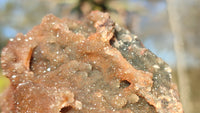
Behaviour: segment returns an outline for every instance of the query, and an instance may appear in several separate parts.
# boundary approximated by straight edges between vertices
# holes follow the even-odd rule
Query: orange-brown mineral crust
[[[41,24],[35,27],[27,35],[19,34],[15,38],[10,40],[7,46],[3,49],[1,62],[4,73],[10,80],[11,84],[9,89],[5,92],[0,104],[2,113],[60,113],[134,113],[183,113],[182,106],[180,102],[178,93],[175,85],[171,83],[171,69],[164,61],[157,57],[142,45],[137,37],[113,22],[110,18],[108,13],[94,11],[82,22],[64,18],[60,19],[52,15],[48,15],[44,17]]]

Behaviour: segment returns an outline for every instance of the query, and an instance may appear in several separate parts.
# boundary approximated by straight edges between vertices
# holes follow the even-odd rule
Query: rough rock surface
[[[3,49],[1,62],[4,73],[11,81],[11,87],[5,92],[1,102],[2,113],[14,112],[27,113],[64,113],[68,112],[87,113],[152,113],[181,113],[183,112],[176,86],[171,81],[171,69],[164,61],[157,57],[142,45],[137,37],[115,23],[110,19],[109,14],[96,11],[90,14],[83,22],[66,19],[67,18],[60,19],[52,15],[48,15],[44,17],[41,24],[35,27],[27,35],[19,34],[15,38],[10,40],[7,46]]]

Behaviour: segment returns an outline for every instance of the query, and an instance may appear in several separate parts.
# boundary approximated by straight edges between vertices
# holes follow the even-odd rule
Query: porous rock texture
[[[137,37],[115,23],[111,20],[108,13],[104,13],[97,11],[90,13],[86,19],[81,22],[64,18],[60,19],[52,15],[48,15],[44,17],[41,24],[33,28],[27,35],[19,34],[15,38],[10,40],[7,46],[3,49],[1,62],[4,73],[10,80],[11,84],[9,88],[4,94],[0,102],[2,113],[7,113],[11,112],[16,113],[87,113],[172,113],[183,113],[182,107],[176,87],[171,81],[171,68],[162,60],[145,48]]]

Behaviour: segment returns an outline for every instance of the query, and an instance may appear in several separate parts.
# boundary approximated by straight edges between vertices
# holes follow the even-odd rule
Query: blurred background
[[[173,80],[178,86],[185,113],[200,113],[200,89],[198,88],[200,85],[200,37],[200,0],[0,0],[0,52],[6,44],[8,40],[15,37],[17,33],[21,33],[25,34],[35,26],[39,24],[44,16],[51,13],[58,17],[67,17],[73,19],[81,19],[91,11],[94,10],[99,10],[109,12],[111,15],[112,19],[122,26],[128,29],[139,37],[147,48],[168,63],[173,70]],[[3,74],[0,67],[0,93],[8,87],[9,81]]]

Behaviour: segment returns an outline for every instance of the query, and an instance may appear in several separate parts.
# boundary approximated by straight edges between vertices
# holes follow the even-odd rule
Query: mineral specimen
[[[167,64],[144,47],[138,38],[111,20],[108,13],[94,11],[82,22],[64,18],[60,19],[52,15],[48,15],[44,17],[41,24],[35,27],[27,35],[19,34],[15,38],[10,40],[7,46],[3,49],[1,62],[4,73],[10,80],[11,84],[9,89],[5,92],[1,102],[2,113],[14,112],[15,113],[64,113],[68,112],[87,113],[166,113],[181,113],[183,112],[176,86],[171,81],[171,70]]]

